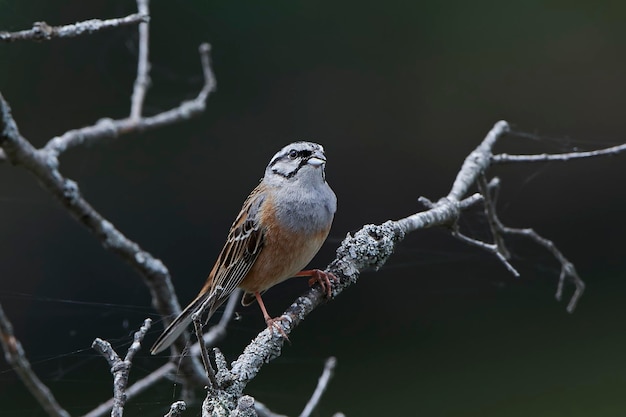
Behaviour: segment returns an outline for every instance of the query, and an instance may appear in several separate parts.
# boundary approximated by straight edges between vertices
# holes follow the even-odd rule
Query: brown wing
[[[210,317],[239,285],[255,262],[263,246],[265,230],[259,225],[260,213],[260,208],[264,201],[263,185],[259,184],[252,192],[245,202],[241,211],[232,226],[225,245],[220,254],[207,282],[198,295],[166,329],[151,348],[152,355],[161,352],[174,342],[192,321],[192,315],[207,302],[210,307],[206,320]]]
[[[220,305],[238,286],[252,267],[263,247],[265,230],[259,224],[261,206],[266,199],[262,189],[262,184],[259,184],[252,192],[244,203],[243,207],[237,218],[231,227],[225,244],[211,273],[212,279],[210,285],[209,293],[216,295],[215,309]],[[212,307],[209,315],[214,311]]]

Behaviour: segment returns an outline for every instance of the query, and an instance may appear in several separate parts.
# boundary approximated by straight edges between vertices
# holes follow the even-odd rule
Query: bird
[[[317,253],[328,236],[337,207],[337,197],[327,182],[325,172],[326,158],[323,146],[312,142],[298,141],[284,147],[272,157],[264,172],[264,176],[246,199],[228,234],[226,242],[198,295],[166,328],[151,348],[153,355],[165,350],[181,335],[191,322],[193,313],[207,311],[205,323],[239,286],[244,292],[241,302],[245,307],[257,300],[270,331],[275,327],[287,339],[283,329],[275,323],[283,317],[271,318],[260,295],[278,283],[295,276],[310,276],[309,285],[319,282],[327,296],[331,295],[331,279],[336,279],[332,274],[315,269],[302,270]]]

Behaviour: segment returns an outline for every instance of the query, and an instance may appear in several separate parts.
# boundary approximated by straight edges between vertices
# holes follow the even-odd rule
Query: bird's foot
[[[296,276],[308,276],[312,277],[308,280],[309,286],[313,286],[316,282],[320,285],[325,293],[327,298],[332,298],[332,285],[331,280],[337,283],[338,279],[334,274],[317,269],[312,270],[308,270],[302,271]]]
[[[280,323],[283,319],[287,319],[287,316],[283,315],[280,316],[275,318],[268,317],[270,316],[265,317],[265,320],[269,330],[272,335],[273,335],[273,330],[274,328],[280,333],[283,338],[289,342],[290,342],[290,340]]]

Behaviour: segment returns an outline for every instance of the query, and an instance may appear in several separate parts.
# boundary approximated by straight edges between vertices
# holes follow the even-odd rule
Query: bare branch
[[[60,406],[47,386],[43,384],[32,369],[24,350],[20,342],[15,336],[13,332],[13,327],[0,304],[0,343],[4,351],[6,361],[18,375],[26,387],[39,403],[49,416],[56,417],[70,417],[69,413]]]
[[[508,123],[505,121],[498,121],[478,147],[467,156],[453,184],[452,188],[447,197],[452,200],[460,200],[469,192],[469,188],[477,182],[478,177],[484,173],[489,168],[491,160],[492,150],[498,139],[510,130]]]
[[[192,317],[193,322],[195,331],[197,337],[200,350],[201,357],[207,377],[211,383],[211,390],[215,390],[219,388],[219,385],[216,379],[214,371],[210,361],[208,351],[202,333],[202,327],[201,316],[202,310],[193,314]]]
[[[105,118],[100,120],[93,125],[69,131],[60,136],[51,139],[43,149],[52,156],[57,156],[69,149],[78,146],[102,140],[115,138],[124,134],[155,129],[168,125],[184,121],[196,116],[205,111],[207,96],[215,90],[216,84],[215,78],[210,65],[210,45],[202,44],[199,48],[204,78],[204,86],[195,99],[183,102],[177,107],[148,117],[128,118],[116,120]]]
[[[561,271],[555,298],[560,302],[562,298],[563,287],[565,279],[568,277],[575,287],[575,291],[570,300],[566,308],[569,313],[573,313],[579,300],[585,289],[585,284],[580,277],[577,272],[574,265],[567,259],[551,240],[544,238],[530,228],[522,229],[513,228],[502,226],[502,233],[509,234],[519,235],[527,237],[548,250],[561,264]]]
[[[0,161],[6,160],[15,165],[21,165],[35,175],[46,189],[61,202],[72,215],[98,237],[104,247],[119,255],[137,269],[151,291],[154,308],[164,317],[172,317],[180,311],[180,307],[175,297],[168,270],[162,263],[125,236],[84,200],[76,183],[70,179],[64,178],[58,169],[59,164],[58,155],[71,147],[100,139],[114,137],[124,133],[157,127],[187,119],[203,111],[209,94],[215,87],[215,79],[210,67],[209,46],[205,44],[200,47],[201,60],[205,77],[205,84],[196,99],[183,103],[178,107],[150,117],[129,118],[120,120],[103,119],[93,126],[67,132],[63,136],[54,138],[42,149],[36,149],[20,134],[8,104],[0,93],[0,125],[2,132],[0,139]],[[145,91],[142,87],[147,76],[147,23],[141,24],[140,35],[142,41],[135,92],[133,93],[134,113],[142,104]],[[199,365],[195,359],[186,356],[181,363],[181,368],[187,377],[194,379],[196,383],[205,383]],[[137,0],[140,13],[149,13],[147,0]],[[186,341],[176,344],[181,350]]]
[[[127,388],[125,392],[127,401],[131,400],[155,384],[159,382],[172,373],[176,371],[177,365],[172,362],[168,362],[147,376],[139,380]],[[115,398],[111,398],[94,409],[82,416],[85,417],[100,417],[109,414],[115,403]]]
[[[459,231],[456,226],[452,231],[452,235],[463,242],[473,246],[475,246],[488,252],[492,254],[498,258],[512,275],[516,277],[520,276],[519,272],[511,265],[507,258],[500,250],[496,244],[489,244],[485,242],[478,240],[472,238],[465,235]]]
[[[478,177],[487,170],[490,164],[491,154],[491,150],[499,138],[510,130],[507,122],[503,121],[499,121],[493,127],[481,143],[465,160],[458,174],[448,195],[440,200],[429,210],[425,212],[420,212],[397,221],[398,226],[406,233],[420,229],[435,226],[450,225],[457,221],[460,215],[461,206],[459,202],[469,191],[470,187],[476,184]]]
[[[68,38],[81,36],[98,32],[104,30],[125,26],[134,25],[138,23],[149,21],[149,14],[140,12],[120,18],[106,19],[108,20],[93,19],[62,26],[51,26],[44,22],[35,22],[31,29],[13,32],[0,31],[0,41],[9,42],[24,40],[32,40],[39,41],[50,40],[56,38]]]
[[[111,413],[111,417],[122,417],[125,404],[127,399],[126,394],[126,388],[132,362],[134,356],[141,346],[141,342],[151,325],[151,319],[146,319],[140,329],[134,334],[134,340],[129,349],[123,361],[113,349],[110,343],[99,338],[95,339],[92,345],[93,348],[103,355],[110,365],[114,380],[113,388],[114,392],[114,405]]]
[[[224,311],[218,323],[210,328],[203,336],[204,341],[207,346],[214,346],[226,337],[226,329],[234,314],[241,295],[240,290],[236,290],[231,295]],[[137,381],[126,389],[126,397],[128,401],[140,394],[163,379],[177,371],[178,365],[175,361],[170,361],[165,364],[145,377]],[[82,417],[101,417],[110,412],[115,400],[111,398]],[[195,343],[188,350],[191,357],[197,357],[200,353],[200,343]]]
[[[484,176],[480,177],[478,185],[485,199],[485,214],[489,222],[492,234],[496,243],[494,246],[496,251],[497,256],[508,259],[509,256],[504,244],[503,235],[507,234],[512,235],[521,235],[529,238],[538,244],[546,248],[561,264],[561,271],[555,297],[557,301],[561,301],[564,282],[568,276],[575,287],[575,291],[570,300],[566,309],[569,313],[573,313],[579,299],[582,295],[585,288],[585,284],[579,276],[574,266],[558,249],[552,241],[544,238],[530,228],[523,229],[507,227],[499,219],[495,206],[500,184],[499,180],[494,178],[488,185]],[[513,275],[519,276],[516,270]]]
[[[126,355],[124,361],[131,362],[136,354],[141,348],[141,343],[147,332],[151,326],[152,320],[148,318],[148,319],[144,320],[143,324],[137,332],[135,332],[133,342],[129,348]]]
[[[237,289],[230,295],[224,311],[218,323],[210,328],[203,336],[204,344],[208,347],[216,346],[218,342],[226,337],[226,331],[228,323],[232,320],[237,306],[241,297],[241,290]],[[191,355],[196,356],[200,355],[201,351],[201,346],[199,342],[197,342],[190,347],[189,351]]]
[[[0,122],[3,130],[0,136],[0,144],[4,149],[10,162],[14,164],[19,164],[35,175],[43,187],[48,191],[81,223],[99,239],[104,247],[120,256],[134,267],[144,279],[152,294],[152,298],[155,309],[163,316],[171,316],[180,311],[180,307],[176,299],[171,297],[174,292],[170,277],[169,272],[163,263],[145,251],[136,243],[130,240],[99,214],[82,196],[77,184],[73,181],[64,177],[57,168],[58,161],[43,150],[37,150],[25,139],[21,136],[13,118],[8,104],[0,93]]]
[[[497,193],[499,189],[499,181],[494,181],[491,187],[487,182],[484,174],[479,177],[477,183],[480,191],[484,198],[484,207],[485,215],[489,223],[490,229],[497,251],[503,258],[507,260],[510,258],[510,254],[505,244],[500,232],[501,228],[501,224],[497,215],[496,205],[497,197]],[[492,196],[491,190],[496,190]],[[519,276],[516,270],[514,275]]]
[[[619,145],[597,150],[589,151],[572,152],[557,154],[548,154],[546,153],[534,155],[513,155],[504,153],[491,156],[492,163],[497,164],[502,164],[520,162],[543,162],[558,161],[563,162],[578,159],[605,156],[614,156],[626,151],[626,144]],[[516,135],[521,136],[528,136],[526,134],[515,132]]]
[[[319,403],[323,394],[327,388],[328,385],[334,373],[334,370],[337,362],[335,357],[329,357],[325,362],[324,370],[318,381],[316,388],[312,396],[302,412],[299,417],[309,417]]]
[[[144,101],[150,82],[149,74],[150,64],[148,59],[149,49],[149,21],[139,23],[139,36],[137,74],[131,99],[131,104],[130,119],[135,120],[140,119]],[[149,0],[137,0],[138,10],[140,14],[149,15]]]

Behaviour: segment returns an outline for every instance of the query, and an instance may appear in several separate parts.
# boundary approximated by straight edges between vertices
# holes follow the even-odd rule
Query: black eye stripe
[[[295,159],[296,157],[301,158],[307,159],[314,153],[310,150],[303,150],[297,151],[294,149],[292,149],[284,155],[278,156],[273,160],[271,162],[268,167],[273,167],[276,163],[282,160],[288,159],[290,158]],[[295,151],[295,156],[291,156],[294,151]]]
[[[288,152],[287,156],[290,158],[294,159],[298,157],[299,158],[307,158],[311,156],[312,155],[312,151],[308,150],[304,150],[298,151],[294,149],[292,149]]]

